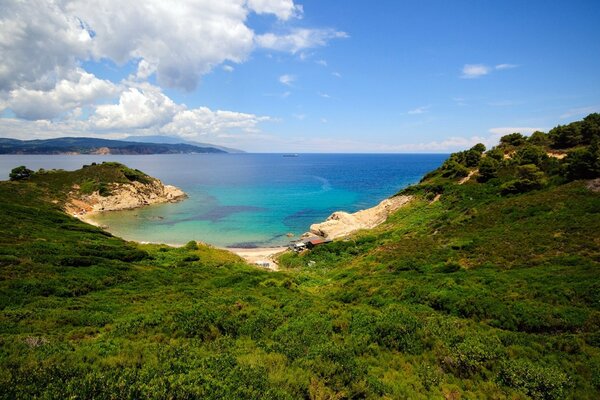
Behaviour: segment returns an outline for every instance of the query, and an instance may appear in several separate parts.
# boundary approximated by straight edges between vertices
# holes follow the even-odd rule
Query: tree
[[[542,146],[547,146],[549,143],[549,138],[547,134],[543,132],[539,131],[535,131],[530,135],[528,139],[528,143],[535,145]]]
[[[586,144],[590,143],[596,138],[600,138],[600,113],[593,113],[584,118],[581,125],[581,129],[582,141]]]
[[[23,166],[19,166],[11,170],[9,177],[11,181],[16,181],[25,180],[31,177],[31,175],[35,172]]]
[[[501,186],[501,191],[502,195],[511,194],[523,193],[528,191],[542,188],[547,182],[547,180],[543,172],[539,170],[537,166],[533,164],[528,164],[517,167],[517,178],[506,183]]]
[[[584,149],[578,149],[570,152],[565,159],[566,173],[567,178],[571,180],[580,179],[592,179],[600,176],[600,138],[595,138],[590,145]]]
[[[470,150],[473,150],[478,152],[481,153],[485,152],[486,148],[484,144],[480,143],[475,144]]]
[[[478,181],[482,182],[486,182],[491,179],[497,177],[498,170],[500,166],[500,162],[493,158],[489,157],[485,157],[480,160],[479,166],[479,174]]]
[[[514,158],[519,165],[533,164],[541,168],[543,162],[547,160],[548,156],[543,148],[533,145],[527,145],[517,150]]]
[[[451,178],[466,177],[469,173],[468,169],[465,166],[451,158],[446,161],[442,167],[443,172],[442,175],[444,177]]]
[[[511,133],[513,134],[506,135],[501,137],[500,142],[501,145],[519,146],[525,143],[526,142],[526,138],[520,133]]]
[[[494,159],[498,161],[503,161],[504,159],[504,152],[500,149],[497,147],[494,148],[490,150],[486,153],[486,157]]]
[[[562,126],[560,125],[550,130],[548,134],[551,142],[551,147],[558,149],[562,149],[574,147],[582,143],[582,132],[581,134],[582,123],[578,121],[567,125]]]

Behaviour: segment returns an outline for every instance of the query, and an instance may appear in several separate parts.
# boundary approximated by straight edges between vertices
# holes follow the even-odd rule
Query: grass
[[[600,289],[599,258],[600,198],[580,181],[553,184],[523,194],[502,196],[499,188],[502,182],[454,184],[455,178],[432,177],[433,182],[412,189],[417,199],[390,217],[381,227],[313,249],[310,253],[281,255],[282,272],[270,272],[251,267],[232,253],[192,243],[180,248],[127,242],[64,214],[56,200],[74,184],[126,182],[130,179],[122,165],[105,164],[71,172],[38,173],[29,181],[0,183],[0,398],[158,398],[311,398],[315,399],[372,398],[451,399],[465,398],[526,399],[597,399],[600,394]],[[443,196],[432,204],[427,191],[440,184]]]

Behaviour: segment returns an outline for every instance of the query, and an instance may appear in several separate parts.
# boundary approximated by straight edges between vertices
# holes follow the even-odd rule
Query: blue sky
[[[143,9],[136,3],[97,0],[39,5],[8,2],[0,16],[0,48],[7,56],[0,59],[0,136],[26,138],[65,136],[96,136],[120,138],[130,135],[168,135],[262,152],[446,152],[466,148],[479,141],[493,145],[500,135],[516,131],[526,133],[573,121],[600,109],[600,1],[360,1],[224,0],[217,5],[208,1],[178,2],[176,6],[161,9],[160,2],[146,1]]]

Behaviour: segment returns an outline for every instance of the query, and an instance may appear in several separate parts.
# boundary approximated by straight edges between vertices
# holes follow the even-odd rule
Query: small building
[[[308,249],[312,249],[317,246],[323,244],[329,243],[333,241],[331,239],[327,239],[320,237],[312,237],[307,239],[306,238],[305,245]]]

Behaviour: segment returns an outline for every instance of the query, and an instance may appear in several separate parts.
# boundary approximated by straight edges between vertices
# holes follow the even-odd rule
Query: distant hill
[[[216,146],[208,145],[195,145],[183,143],[151,143],[132,141],[127,141],[93,138],[64,137],[44,140],[29,140],[25,141],[16,139],[4,138],[0,138],[0,154],[122,154],[133,155],[156,154],[184,154],[207,153],[227,153],[228,151]]]
[[[149,135],[145,136],[129,136],[123,139],[132,142],[156,143],[163,144],[187,144],[195,146],[207,147],[211,147],[219,149],[224,151],[228,153],[245,153],[245,151],[228,147],[222,146],[206,143],[193,141],[189,141],[175,136],[153,135]]]

